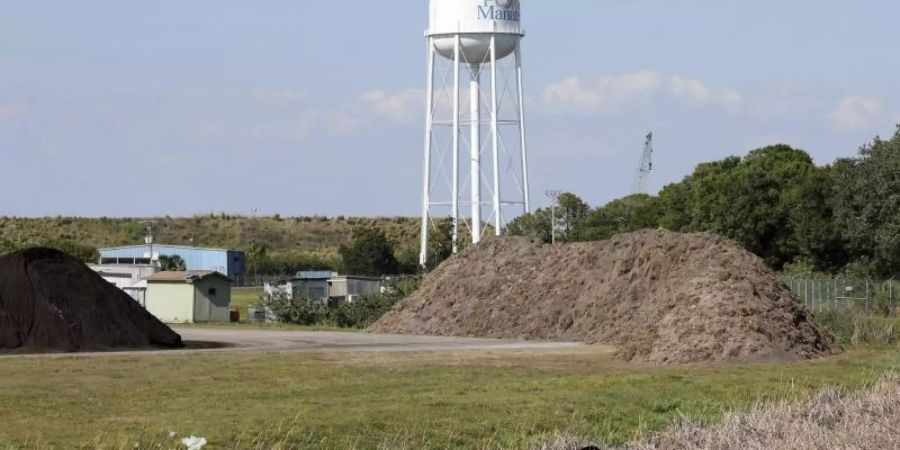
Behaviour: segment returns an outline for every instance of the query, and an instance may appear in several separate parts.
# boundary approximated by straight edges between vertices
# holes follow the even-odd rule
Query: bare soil
[[[21,251],[0,257],[0,353],[39,353],[182,348],[181,337],[149,313],[125,293],[106,281],[74,257],[53,249],[38,248]]]
[[[657,229],[621,235],[604,242],[547,245],[524,238],[497,238],[472,247],[445,262],[424,280],[422,287],[371,327],[372,332],[498,338],[555,340],[614,344],[623,359],[663,364],[810,359],[827,352],[826,338],[794,295],[759,258],[728,239],[709,234],[681,234]]]

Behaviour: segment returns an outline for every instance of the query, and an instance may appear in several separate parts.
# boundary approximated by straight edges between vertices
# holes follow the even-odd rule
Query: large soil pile
[[[70,352],[160,348],[177,348],[182,346],[181,337],[158,320],[122,291],[107,282],[81,262],[66,254],[56,250],[39,248],[26,250],[0,257],[0,351],[24,353],[29,352]]]
[[[811,358],[827,350],[823,334],[810,320],[807,312],[762,260],[727,239],[707,234],[681,234],[665,231],[646,231],[624,235],[602,242],[548,246],[521,238],[493,239],[448,260],[427,277],[420,290],[399,304],[371,328],[375,332],[578,341],[615,344],[624,358],[657,363],[690,363],[720,361],[755,361]]]

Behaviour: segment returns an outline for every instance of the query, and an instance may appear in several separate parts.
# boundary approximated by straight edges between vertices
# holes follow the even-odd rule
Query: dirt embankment
[[[403,301],[371,328],[373,332],[578,341],[615,344],[625,359],[662,363],[693,363],[723,361],[791,360],[815,357],[826,351],[826,339],[800,304],[762,260],[727,239],[707,234],[682,234],[659,230],[621,235],[604,242],[546,245],[522,238],[499,238],[469,249],[445,262],[427,277],[419,291]]]
[[[0,352],[25,353],[101,351],[164,348],[179,348],[183,346],[180,336],[145,310],[125,293],[107,282],[85,265],[71,256],[56,250],[37,248],[21,251],[0,257]]]

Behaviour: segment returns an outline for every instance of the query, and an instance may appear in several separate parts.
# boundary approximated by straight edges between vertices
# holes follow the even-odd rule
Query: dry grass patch
[[[887,449],[900,447],[900,377],[891,376],[865,392],[845,396],[835,389],[824,389],[805,403],[784,403],[765,406],[746,414],[729,414],[720,425],[708,428],[682,423],[659,437],[646,442],[628,446],[628,450],[651,450],[655,449],[686,450],[716,449],[725,450],[754,450],[775,449],[788,450],[827,449]]]
[[[825,388],[805,402],[779,402],[761,406],[749,413],[728,413],[720,424],[713,426],[704,426],[688,421],[679,422],[664,433],[643,441],[615,448],[622,450],[742,450],[889,449],[900,447],[900,377],[892,374],[865,391],[849,394],[833,388]],[[577,450],[585,447],[585,441],[568,434],[559,434],[553,440],[535,448],[541,450]]]

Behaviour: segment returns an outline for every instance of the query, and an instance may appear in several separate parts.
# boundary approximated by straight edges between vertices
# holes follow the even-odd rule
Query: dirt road
[[[174,329],[188,345],[188,349],[172,351],[138,351],[98,353],[4,356],[0,357],[47,357],[121,355],[147,355],[199,353],[246,352],[298,352],[302,353],[335,352],[398,352],[524,349],[550,349],[579,347],[583,344],[571,343],[519,341],[423,336],[387,335],[347,332],[274,331],[250,329],[178,327]]]
[[[580,344],[460,338],[424,336],[387,335],[347,332],[312,332],[290,331],[243,330],[205,328],[175,328],[185,341],[219,343],[229,345],[224,348],[205,349],[200,351],[276,351],[299,352],[381,352],[453,350],[553,348],[575,347]]]

